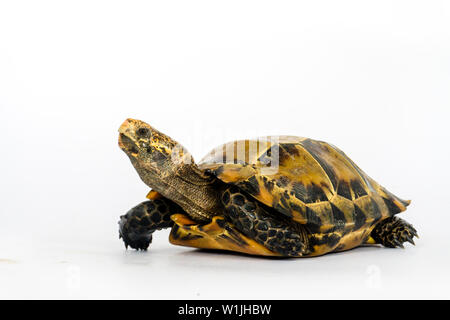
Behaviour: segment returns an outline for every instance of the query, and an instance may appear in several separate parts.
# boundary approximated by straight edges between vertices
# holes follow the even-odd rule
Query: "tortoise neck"
[[[183,164],[175,170],[173,174],[166,178],[160,190],[156,189],[160,194],[173,201],[179,205],[194,219],[202,221],[210,220],[215,215],[220,214],[221,210],[220,211],[219,191],[217,187],[218,183],[216,178],[207,175],[194,164]]]

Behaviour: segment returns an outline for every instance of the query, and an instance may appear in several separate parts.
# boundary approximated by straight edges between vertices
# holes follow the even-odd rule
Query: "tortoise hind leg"
[[[377,224],[372,232],[371,237],[374,241],[376,243],[382,244],[383,246],[392,248],[401,247],[403,248],[403,242],[409,242],[414,245],[413,238],[418,236],[416,229],[410,224],[404,220],[400,218],[394,216],[384,220]]]
[[[287,221],[282,221],[280,217],[275,218],[266,208],[253,198],[244,194],[237,187],[229,187],[224,192],[222,196],[222,201],[228,218],[238,230],[248,237],[272,251],[283,256],[299,257],[309,253],[307,244],[308,240],[306,231],[301,225],[295,226]]]
[[[181,208],[170,200],[161,197],[155,198],[156,199],[143,202],[131,209],[124,215],[120,217],[119,226],[119,237],[122,238],[127,249],[130,245],[133,249],[146,251],[152,240],[152,235],[154,231],[170,227],[174,224],[170,218],[171,214],[183,212]]]

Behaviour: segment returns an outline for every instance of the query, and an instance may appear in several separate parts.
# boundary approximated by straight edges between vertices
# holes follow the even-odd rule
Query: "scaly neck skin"
[[[176,173],[169,182],[169,184],[173,184],[174,188],[173,193],[166,196],[178,204],[195,219],[206,220],[210,220],[213,216],[221,213],[220,194],[218,187],[219,184],[216,178],[207,176],[203,172],[199,170],[195,164],[189,164],[179,168]]]
[[[194,220],[205,221],[210,220],[213,216],[221,214],[221,207],[219,198],[220,192],[217,187],[219,184],[214,177],[207,176],[193,164],[183,164],[174,169],[171,173],[163,177],[157,174],[153,174],[147,171],[136,168],[142,180],[149,186],[165,197],[173,201],[182,207]]]

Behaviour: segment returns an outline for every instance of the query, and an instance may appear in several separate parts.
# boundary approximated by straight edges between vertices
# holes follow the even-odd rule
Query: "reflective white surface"
[[[450,298],[449,202],[450,38],[450,7],[448,1],[382,1],[367,3],[362,1],[282,2],[254,2],[168,1],[157,4],[142,2],[79,1],[74,5],[58,1],[0,2],[0,298],[272,298]],[[332,143],[346,152],[363,170],[398,196],[414,201],[402,216],[417,228],[421,237],[414,248],[407,243],[406,249],[362,248],[312,259],[286,260],[254,258],[242,255],[213,253],[172,246],[167,242],[167,230],[156,234],[149,252],[126,251],[117,234],[117,217],[144,199],[148,190],[117,146],[117,128],[127,116],[143,119],[183,144],[198,160],[214,146],[230,140],[270,134],[302,135]]]
[[[97,241],[68,244],[60,241],[54,244],[42,242],[7,246],[3,244],[0,248],[3,256],[9,259],[0,261],[0,298],[45,298],[70,299],[75,298],[176,299],[318,299],[341,298],[363,299],[370,298],[381,299],[414,298],[448,298],[449,270],[448,255],[433,237],[421,240],[416,248],[407,247],[404,251],[378,248],[359,248],[348,252],[301,260],[286,260],[255,258],[241,255],[213,253],[199,250],[169,246],[161,233],[149,252],[125,251],[117,241]]]

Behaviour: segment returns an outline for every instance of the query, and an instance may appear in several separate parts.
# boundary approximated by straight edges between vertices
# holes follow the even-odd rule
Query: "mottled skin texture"
[[[130,246],[135,249],[140,250],[147,250],[148,247],[152,240],[152,235],[154,231],[168,228],[173,226],[173,222],[170,218],[171,214],[183,212],[180,207],[170,200],[163,198],[143,202],[131,209],[124,215],[120,217],[119,226],[120,239],[122,237],[126,247]]]
[[[371,234],[376,243],[379,243],[387,247],[393,248],[398,247],[403,247],[403,242],[409,242],[414,245],[413,237],[417,237],[417,232],[413,226],[407,222],[400,218],[396,217],[391,217],[384,220],[375,227]]]
[[[288,219],[284,219],[276,214],[270,207],[266,207],[246,194],[236,187],[229,187],[223,194],[221,199],[227,213],[228,218],[236,228],[242,232],[243,234],[261,244],[270,250],[285,256],[289,256],[294,257],[306,255],[309,253],[306,229],[299,225],[294,224]]]
[[[137,249],[146,249],[151,240],[151,233],[159,228],[172,227],[170,241],[175,244],[203,248],[229,250],[258,255],[298,257],[317,256],[330,252],[347,250],[366,243],[378,243],[388,247],[402,246],[405,241],[413,243],[412,238],[418,234],[411,225],[393,216],[405,210],[409,202],[394,196],[368,176],[340,150],[326,143],[309,139],[289,136],[269,137],[269,141],[249,140],[232,142],[216,148],[197,165],[188,152],[173,140],[142,121],[129,119],[120,128],[119,145],[128,156],[143,181],[153,189],[151,199],[129,211],[120,221],[120,232],[126,244]]]
[[[122,125],[119,130],[119,146],[128,156],[143,182],[166,198],[171,200],[178,204],[191,216],[198,221],[209,221],[211,217],[221,212],[217,190],[213,183],[218,179],[207,175],[196,167],[191,155],[175,141],[140,120],[128,119]]]

